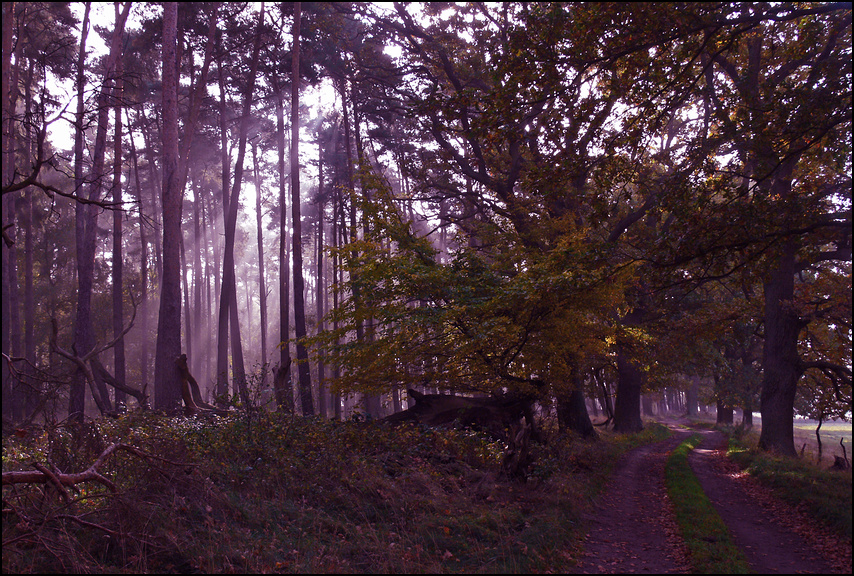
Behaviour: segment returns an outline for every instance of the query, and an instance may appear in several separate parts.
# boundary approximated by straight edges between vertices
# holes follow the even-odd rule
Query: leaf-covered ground
[[[655,574],[680,573],[688,572],[690,567],[672,512],[664,484],[664,466],[667,455],[687,436],[688,432],[679,432],[672,438],[637,448],[623,457],[594,509],[588,515],[589,534],[585,537],[583,560],[574,573],[624,573],[639,572]]]
[[[706,431],[701,445],[690,454],[689,461],[702,487],[729,529],[735,544],[743,550],[752,569],[759,573],[850,573],[850,543],[846,546],[842,545],[841,538],[808,515],[801,514],[772,495],[770,491],[726,457],[727,438],[721,433],[716,431]],[[847,569],[839,555],[847,549],[848,553]]]

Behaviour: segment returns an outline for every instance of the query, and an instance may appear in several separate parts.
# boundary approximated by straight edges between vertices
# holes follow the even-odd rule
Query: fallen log
[[[534,428],[533,413],[533,399],[516,395],[469,396],[434,394],[425,394],[409,389],[406,393],[415,401],[415,405],[408,409],[383,418],[382,421],[391,423],[414,422],[433,427],[448,426],[458,428],[469,428],[486,431],[497,438],[505,439],[509,428],[524,418],[533,435]]]

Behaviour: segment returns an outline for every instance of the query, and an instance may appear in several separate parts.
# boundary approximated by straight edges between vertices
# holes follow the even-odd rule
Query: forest
[[[23,472],[9,463],[48,459],[26,479],[58,490],[88,481],[115,492],[118,479],[97,470],[111,457],[137,481],[155,481],[137,467],[261,450],[264,436],[302,437],[297,467],[345,436],[396,470],[397,444],[450,446],[474,458],[498,462],[506,479],[545,475],[545,440],[557,434],[582,440],[655,433],[648,416],[714,414],[717,423],[749,430],[761,415],[756,453],[793,458],[804,453],[795,434],[796,416],[823,423],[852,420],[852,325],[851,4],[830,2],[564,3],[163,2],[2,2],[2,367],[4,555],[7,536],[7,472]],[[172,451],[146,414],[168,419],[193,447]],[[412,570],[411,565],[326,565],[317,557],[299,570]],[[14,459],[6,440],[48,438],[50,446]],[[253,444],[227,449],[211,439],[216,421]],[[379,422],[376,453],[344,431]],[[119,429],[140,441],[109,444]],[[418,441],[410,426],[437,429]]]

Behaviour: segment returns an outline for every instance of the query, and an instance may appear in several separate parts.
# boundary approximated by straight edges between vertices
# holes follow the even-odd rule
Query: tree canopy
[[[269,339],[282,349],[273,384],[278,407],[341,416],[345,395],[362,394],[367,412],[379,412],[384,398],[398,408],[406,388],[521,396],[551,406],[569,423],[585,420],[584,391],[602,374],[616,385],[615,429],[640,429],[640,394],[702,378],[713,379],[718,403],[762,412],[762,448],[794,454],[791,420],[797,414],[851,418],[851,7],[844,3],[397,3],[195,3],[175,5],[116,4],[114,22],[93,27],[110,48],[100,60],[87,54],[88,27],[68,3],[4,3],[3,86],[3,289],[4,417],[30,417],[45,397],[68,399],[70,413],[83,414],[87,384],[103,412],[119,401],[106,378],[86,372],[101,344],[120,336],[124,311],[140,307],[141,325],[127,331],[129,371],[121,383],[142,392],[152,372],[156,408],[176,408],[182,380],[173,359],[184,349],[200,382],[224,403],[252,404],[245,362],[267,360],[267,291],[278,291],[278,329]],[[50,122],[67,122],[78,141],[74,151],[59,151],[46,135]],[[110,156],[127,200],[111,206],[103,185]],[[69,125],[56,82],[75,80],[78,112]],[[51,240],[69,224],[71,205],[76,206],[76,255]],[[120,210],[127,224],[104,232],[96,223],[103,209]],[[132,280],[104,273],[122,246]],[[52,306],[39,312],[20,297],[40,290],[51,294]],[[115,315],[110,324],[97,310],[111,284]],[[156,324],[158,349],[153,373],[147,343]],[[253,185],[257,212],[249,219],[243,192]],[[46,370],[71,387],[49,386],[35,371]],[[50,317],[59,320],[56,334],[34,331]],[[56,357],[61,348],[76,371],[68,376]],[[290,383],[291,357],[299,374],[298,397]],[[125,116],[126,130],[108,116],[108,109]],[[124,359],[106,363],[117,375]]]

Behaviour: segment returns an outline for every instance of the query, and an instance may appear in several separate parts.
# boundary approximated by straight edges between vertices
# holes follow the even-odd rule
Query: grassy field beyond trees
[[[823,422],[819,431],[822,444],[822,465],[833,465],[834,456],[842,456],[842,451],[839,440],[843,440],[847,455],[850,461],[852,454],[852,423],[843,421],[829,421]],[[814,420],[796,419],[794,423],[794,435],[796,447],[800,450],[806,444],[805,454],[810,454],[817,459],[817,441],[815,432],[818,422]]]

